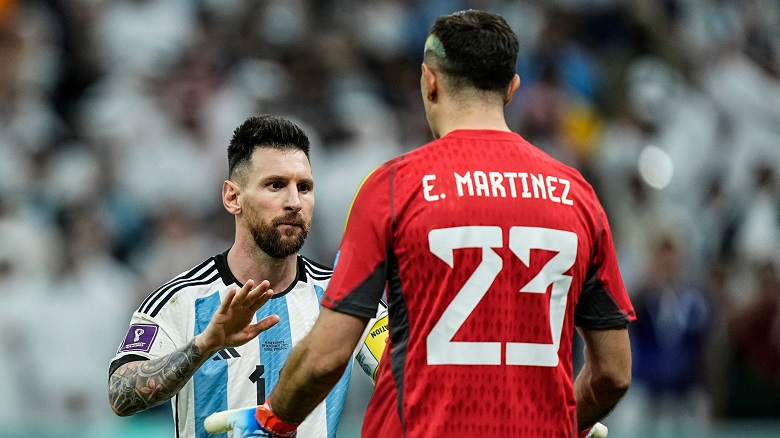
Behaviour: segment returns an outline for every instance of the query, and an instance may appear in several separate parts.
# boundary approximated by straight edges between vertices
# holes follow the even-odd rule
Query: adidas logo
[[[215,356],[211,359],[215,361],[237,358],[241,357],[240,355],[234,348],[230,347],[222,350],[218,352]]]

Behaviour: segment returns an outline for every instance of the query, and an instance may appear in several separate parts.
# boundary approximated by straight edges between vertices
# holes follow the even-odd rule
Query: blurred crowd
[[[507,109],[510,127],[553,156],[579,169],[597,190],[611,220],[623,275],[640,319],[631,326],[634,355],[634,386],[607,423],[617,436],[634,436],[631,430],[705,430],[731,418],[780,418],[780,2],[773,0],[252,0],[0,0],[0,390],[0,430],[30,421],[63,426],[102,421],[113,415],[107,404],[107,368],[136,305],[159,284],[230,245],[233,218],[222,209],[219,192],[227,171],[226,147],[234,128],[250,115],[271,113],[294,120],[310,135],[317,200],[313,228],[303,252],[327,265],[333,260],[353,192],[365,173],[389,158],[431,140],[418,91],[423,42],[435,17],[469,7],[502,13],[521,39],[520,90]]]

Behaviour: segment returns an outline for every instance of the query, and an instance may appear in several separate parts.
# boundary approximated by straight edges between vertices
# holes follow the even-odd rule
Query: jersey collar
[[[230,269],[227,262],[227,256],[229,249],[213,257],[220,275],[225,285],[235,284],[242,288],[242,283],[238,281]],[[306,282],[307,278],[303,260],[301,255],[297,253],[296,274],[296,280],[283,291],[274,295],[272,299],[278,298],[292,291],[299,282]]]

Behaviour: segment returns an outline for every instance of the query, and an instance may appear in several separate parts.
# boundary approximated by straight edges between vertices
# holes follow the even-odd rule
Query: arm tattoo
[[[170,399],[182,388],[208,357],[200,353],[193,339],[185,346],[165,356],[146,361],[138,361],[125,364],[118,368],[111,376],[109,382],[109,401],[115,413],[121,416],[127,416],[158,405]]]

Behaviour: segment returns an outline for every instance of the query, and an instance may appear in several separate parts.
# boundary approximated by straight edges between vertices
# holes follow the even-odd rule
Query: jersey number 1
[[[455,249],[468,248],[482,248],[482,260],[441,316],[427,337],[428,365],[501,365],[502,342],[456,342],[452,340],[457,332],[485,295],[503,267],[503,259],[492,249],[504,247],[502,228],[497,226],[464,226],[432,230],[429,234],[429,247],[431,252],[453,268]],[[519,293],[531,293],[544,294],[552,284],[549,316],[553,344],[506,342],[506,365],[516,365],[553,367],[558,365],[558,354],[568,294],[572,280],[572,276],[564,274],[575,264],[578,239],[575,233],[547,228],[514,226],[509,231],[508,247],[526,266],[530,266],[531,248],[558,252],[542,268],[539,273],[520,289]]]

